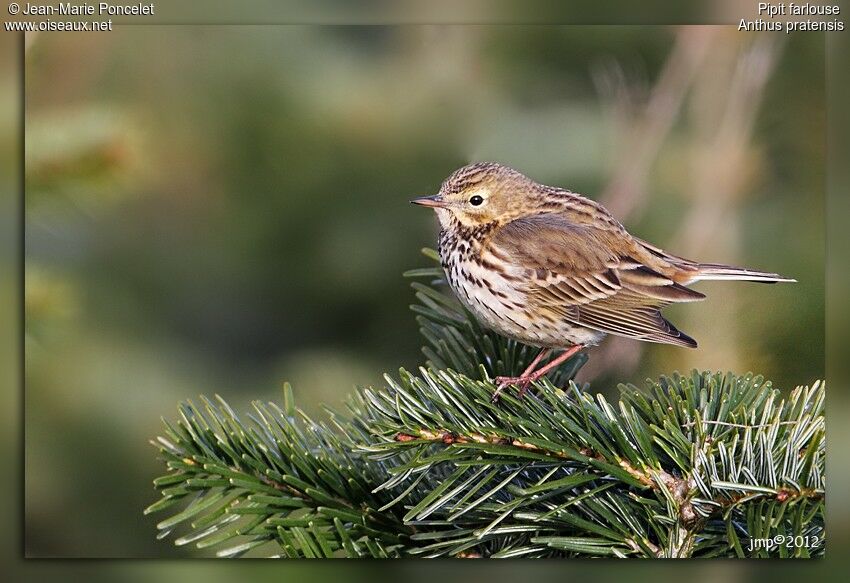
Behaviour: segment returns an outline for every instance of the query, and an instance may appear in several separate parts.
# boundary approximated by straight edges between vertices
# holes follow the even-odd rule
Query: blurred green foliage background
[[[674,322],[701,342],[698,352],[611,339],[594,351],[580,379],[609,394],[617,385],[692,367],[763,373],[785,389],[823,377],[825,111],[823,42],[820,35],[743,35],[728,27],[538,26],[191,26],[131,26],[106,34],[29,36],[26,49],[26,311],[25,546],[28,556],[97,557],[198,556],[198,552],[155,540],[154,518],[140,513],[155,497],[149,481],[162,470],[147,440],[159,432],[160,416],[172,417],[177,400],[218,392],[237,408],[254,399],[279,399],[281,382],[291,381],[302,406],[315,413],[322,402],[336,407],[355,384],[380,384],[382,372],[421,363],[417,326],[407,307],[413,298],[400,272],[425,263],[418,249],[436,244],[434,216],[407,203],[414,195],[432,193],[453,169],[471,161],[492,159],[515,167],[542,182],[571,188],[607,204],[632,232],[681,255],[781,272],[800,280],[793,285],[705,283],[708,301],[668,311]]]

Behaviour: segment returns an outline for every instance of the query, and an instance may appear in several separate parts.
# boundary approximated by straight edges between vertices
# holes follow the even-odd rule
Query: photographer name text
[[[67,16],[147,16],[155,14],[155,8],[153,3],[143,4],[113,4],[105,2],[76,4],[68,2],[54,5],[24,4],[19,13],[25,16],[52,16],[56,15]]]

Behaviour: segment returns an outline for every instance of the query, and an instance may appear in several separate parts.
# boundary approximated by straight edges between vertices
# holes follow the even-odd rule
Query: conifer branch
[[[165,436],[155,441],[168,472],[153,483],[163,497],[145,512],[181,509],[157,525],[163,538],[178,528],[188,531],[174,541],[203,548],[224,546],[218,556],[254,555],[296,557],[575,557],[806,556],[823,554],[825,471],[824,383],[798,388],[785,397],[760,376],[700,373],[664,377],[642,389],[622,384],[618,402],[612,403],[570,381],[587,357],[578,354],[520,398],[512,392],[492,404],[493,376],[517,374],[534,358],[534,349],[480,328],[446,291],[439,268],[410,271],[409,276],[434,280],[429,284],[413,283],[419,303],[414,308],[425,340],[426,367],[385,377],[386,387],[356,390],[342,414],[328,410],[326,420],[316,422],[295,407],[290,386],[285,386],[283,407],[256,402],[244,421],[222,400],[182,404],[177,424],[166,423]],[[752,549],[748,539],[767,539],[777,535],[810,537],[816,545]]]

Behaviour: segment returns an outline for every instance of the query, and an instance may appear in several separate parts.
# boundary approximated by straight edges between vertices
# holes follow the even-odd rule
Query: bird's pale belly
[[[529,308],[524,287],[524,274],[522,269],[503,264],[500,266],[511,280],[490,268],[486,268],[474,260],[447,261],[444,265],[450,285],[458,298],[470,310],[480,323],[502,335],[539,347],[563,348],[578,344],[593,345],[604,339],[605,333],[578,326],[562,318],[543,318]]]

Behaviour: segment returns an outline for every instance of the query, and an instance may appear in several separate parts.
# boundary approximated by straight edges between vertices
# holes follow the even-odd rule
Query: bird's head
[[[443,227],[450,228],[452,217],[465,227],[472,228],[482,225],[495,223],[503,224],[522,216],[533,213],[536,206],[538,185],[534,181],[513,169],[493,162],[483,162],[465,166],[457,170],[446,179],[436,195],[417,198],[410,202],[423,206],[434,208]]]

